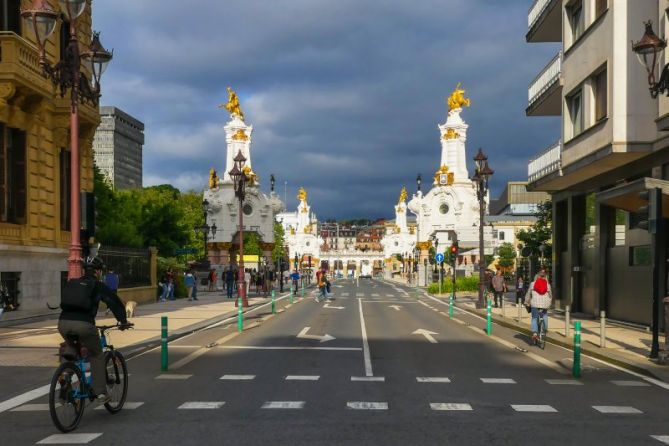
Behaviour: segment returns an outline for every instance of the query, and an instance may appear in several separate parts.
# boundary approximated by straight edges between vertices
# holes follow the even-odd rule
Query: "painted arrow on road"
[[[316,335],[307,335],[306,333],[309,331],[310,327],[305,327],[297,336],[298,338],[311,339],[320,341],[321,343],[324,342],[330,341],[335,339],[336,338],[327,334],[326,334],[322,336]]]
[[[326,303],[323,307],[323,308],[338,309],[345,309],[345,307],[339,306],[330,306],[330,305]]]
[[[433,332],[423,329],[419,329],[415,331],[411,334],[416,334],[423,335],[429,342],[433,343],[437,343],[437,340],[432,337],[431,335],[435,335],[438,333]]]
[[[398,305],[391,305],[388,307],[393,308],[398,311],[400,311],[401,307]]]

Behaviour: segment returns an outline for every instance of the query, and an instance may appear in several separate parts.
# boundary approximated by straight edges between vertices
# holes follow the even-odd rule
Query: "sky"
[[[217,106],[227,101],[227,86],[236,90],[248,124],[254,125],[251,153],[253,167],[267,193],[270,173],[275,175],[277,192],[282,198],[286,192],[288,211],[296,210],[298,187],[306,187],[310,204],[319,219],[392,218],[401,187],[406,185],[410,196],[416,189],[416,175],[422,173],[424,193],[439,166],[441,150],[438,126],[447,118],[446,99],[460,81],[472,103],[461,115],[469,125],[467,147],[470,176],[476,151],[481,146],[495,171],[491,183],[491,198],[498,198],[508,181],[526,180],[528,159],[559,139],[559,117],[525,117],[528,85],[559,50],[555,44],[527,44],[525,38],[530,0],[207,0],[176,1],[100,0],[93,2],[93,26],[107,49],[114,49],[114,58],[103,77],[101,104],[118,107],[145,123],[143,178],[145,186],[169,183],[183,190],[202,190],[207,187],[209,169],[225,170],[225,126],[230,114]]]

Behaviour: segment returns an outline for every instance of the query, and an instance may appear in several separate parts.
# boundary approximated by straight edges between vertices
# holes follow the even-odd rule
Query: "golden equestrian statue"
[[[232,115],[238,115],[241,120],[244,121],[244,115],[241,109],[238,97],[236,93],[230,88],[232,87],[227,87],[228,95],[228,102],[225,104],[221,104],[218,108],[224,108]]]
[[[218,185],[219,180],[217,176],[216,170],[213,168],[211,168],[209,174],[209,189],[213,189],[219,186]]]
[[[471,102],[469,98],[465,98],[464,94],[466,90],[460,89],[461,83],[458,83],[455,90],[453,92],[448,98],[447,100],[449,108],[449,112],[455,109],[461,108],[465,106],[469,107]]]
[[[407,192],[406,187],[403,187],[400,192],[398,204],[400,204],[407,200]]]
[[[307,192],[302,186],[298,191],[298,193],[297,198],[301,201],[307,201]]]

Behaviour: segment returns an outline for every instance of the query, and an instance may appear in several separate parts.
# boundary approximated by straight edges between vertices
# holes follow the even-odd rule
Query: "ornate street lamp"
[[[71,96],[70,127],[70,140],[71,160],[70,164],[71,178],[70,190],[71,198],[70,243],[68,261],[68,279],[81,277],[80,203],[79,135],[78,102],[97,104],[100,96],[100,78],[114,54],[104,49],[99,40],[99,33],[94,33],[89,49],[80,53],[77,31],[77,18],[83,13],[88,0],[59,0],[61,9],[69,20],[70,39],[65,54],[65,58],[52,67],[47,61],[45,48],[47,40],[54,30],[60,14],[51,8],[46,0],[35,0],[28,9],[21,9],[21,15],[35,34],[39,49],[39,62],[45,76],[52,81],[55,86],[59,88],[61,97],[65,95],[66,90],[70,88]],[[92,86],[86,75],[81,72],[82,65],[93,75]]]
[[[215,237],[217,231],[217,227],[214,222],[210,227],[207,223],[207,221],[209,206],[209,202],[205,199],[202,203],[202,208],[204,216],[204,224],[194,227],[195,231],[201,233],[204,239],[204,256],[205,260],[208,260],[208,253],[207,249],[208,237],[211,232],[211,237]]]
[[[652,28],[652,21],[648,20],[645,24],[645,32],[642,38],[637,43],[632,42],[632,50],[636,53],[639,60],[646,69],[648,76],[648,81],[650,93],[653,98],[656,98],[661,91],[669,97],[669,64],[665,65],[661,73],[659,82],[656,82],[655,73],[661,54],[667,46],[667,42],[656,35]]]
[[[489,179],[495,172],[488,166],[488,159],[480,147],[474,159],[476,164],[475,173],[472,179],[476,184],[480,215],[479,226],[479,293],[477,307],[481,308],[485,307],[484,296],[484,291],[485,285],[484,280],[485,274],[484,237],[484,231],[485,199],[487,195]]]
[[[228,172],[233,182],[235,194],[239,201],[239,228],[238,232],[239,240],[239,253],[238,276],[238,292],[242,299],[242,307],[248,307],[247,293],[244,274],[244,262],[243,239],[243,202],[245,198],[245,190],[247,178],[243,170],[246,159],[243,155],[240,150],[233,160],[234,162],[233,168]],[[234,304],[238,306],[238,300]]]
[[[417,187],[417,191],[420,192],[421,190],[422,178],[420,173],[419,172],[416,179]]]

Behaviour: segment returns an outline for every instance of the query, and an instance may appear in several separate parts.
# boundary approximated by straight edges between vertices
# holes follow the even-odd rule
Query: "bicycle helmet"
[[[96,257],[89,257],[85,259],[84,264],[84,269],[89,270],[104,270],[105,266],[103,261],[100,258]]]

